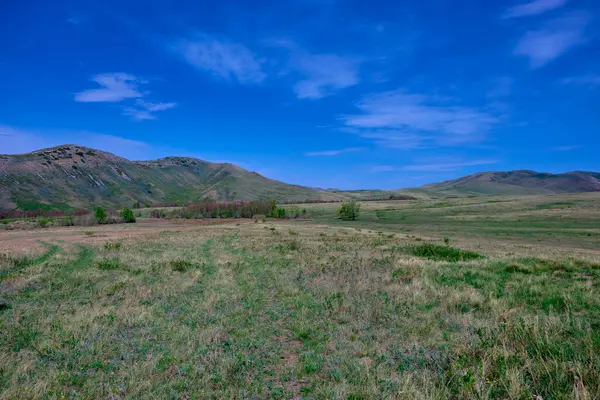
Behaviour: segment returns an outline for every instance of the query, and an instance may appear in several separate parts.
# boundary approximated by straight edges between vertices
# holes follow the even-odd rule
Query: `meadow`
[[[312,216],[308,219],[246,219],[203,221],[139,218],[136,224],[83,227],[57,227],[27,231],[0,231],[0,399],[180,399],[221,398],[284,399],[315,398],[356,399],[405,398],[592,399],[600,396],[600,194],[527,197],[484,197],[455,199],[365,202],[356,222],[336,219],[337,204],[298,205]]]

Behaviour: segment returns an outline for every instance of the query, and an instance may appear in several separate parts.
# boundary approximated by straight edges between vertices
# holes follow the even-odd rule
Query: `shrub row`
[[[90,213],[90,210],[85,209],[81,209],[70,212],[66,212],[61,210],[44,210],[38,209],[36,210],[6,210],[4,211],[0,210],[0,219],[32,218],[41,217],[56,217],[71,216],[76,217],[86,215]]]
[[[341,203],[346,200],[285,200],[278,203],[286,205],[295,204],[320,204]],[[362,202],[379,201],[392,201],[413,200],[417,200],[417,198],[410,196],[395,196],[391,195],[386,197],[377,197],[356,199]]]
[[[202,201],[203,202],[192,203],[180,208],[169,210],[154,210],[150,211],[149,216],[153,218],[181,218],[192,219],[215,218],[253,218],[259,215],[274,218],[298,218],[306,215],[306,210],[301,210],[296,207],[288,209],[278,208],[275,201],[265,201],[261,202],[257,201],[247,202],[240,201],[228,202]]]

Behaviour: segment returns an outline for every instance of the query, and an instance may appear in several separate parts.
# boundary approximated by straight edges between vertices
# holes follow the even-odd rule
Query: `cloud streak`
[[[138,86],[148,82],[131,74],[120,72],[118,73],[107,73],[95,75],[92,80],[103,87],[99,89],[91,89],[75,94],[75,101],[87,103],[92,102],[110,102],[108,103],[123,102],[132,99],[136,99],[133,105],[128,105],[123,107],[123,115],[130,116],[134,121],[152,120],[157,119],[154,113],[170,109],[176,107],[177,103],[173,102],[165,103],[155,103],[144,101],[142,98],[151,92],[140,92]]]
[[[515,18],[538,15],[564,6],[567,2],[567,0],[536,0],[531,2],[523,4],[518,5],[508,9],[502,17],[506,19]]]
[[[359,70],[360,60],[331,54],[311,54],[303,52],[295,56],[292,62],[293,66],[299,74],[304,78],[294,85],[294,92],[299,99],[320,99],[324,97],[329,96],[340,90],[356,85],[360,82],[358,68]]]
[[[394,172],[399,171],[414,172],[418,171],[423,172],[444,172],[461,170],[466,167],[495,164],[499,160],[492,159],[488,159],[464,160],[452,158],[432,158],[424,162],[402,166],[394,166],[382,165],[371,168],[371,172]]]
[[[537,69],[564,54],[573,48],[586,42],[585,29],[591,19],[588,13],[584,12],[573,12],[563,17],[550,21],[541,29],[527,32],[518,43],[514,51],[515,56],[523,56],[529,58],[530,66],[533,69]]]
[[[572,85],[592,87],[599,86],[600,84],[600,75],[584,75],[586,76],[571,77],[563,79],[562,83],[566,85]]]
[[[142,141],[133,140],[118,136],[96,133],[83,130],[47,130],[37,131],[8,126],[4,126],[0,125],[0,134],[5,134],[10,137],[6,144],[3,143],[2,153],[9,154],[20,154],[68,143],[73,143],[99,149],[109,152],[131,159],[142,159],[146,158],[155,151],[150,144]]]
[[[166,110],[171,109],[177,106],[177,103],[173,102],[167,103],[155,103],[147,102],[141,99],[137,99],[134,106],[128,106],[123,108],[123,114],[131,117],[134,121],[153,120],[158,118],[153,113]]]
[[[360,73],[360,67],[364,60],[358,57],[353,57],[324,53],[318,54],[312,53],[302,48],[293,41],[282,39],[274,39],[263,42],[268,46],[285,50],[289,52],[289,61],[281,75],[292,75],[298,79],[292,88],[298,99],[316,100],[333,95],[339,91],[359,84],[361,80]]]
[[[266,78],[266,74],[263,73],[261,65],[257,58],[251,50],[241,44],[235,43],[226,39],[220,39],[208,35],[202,34],[191,40],[182,40],[173,47],[188,63],[197,69],[208,72],[216,77],[227,80],[235,80],[241,84],[257,84],[262,82]]]
[[[563,152],[575,150],[580,148],[584,146],[580,145],[565,145],[563,146],[559,146],[551,148],[552,151]]]
[[[138,90],[138,85],[145,82],[133,75],[121,72],[117,73],[106,73],[96,75],[91,79],[103,88],[86,90],[75,94],[75,101],[80,102],[120,102],[126,99],[137,98],[144,96]]]
[[[305,156],[313,157],[320,156],[335,156],[346,153],[358,152],[364,150],[364,148],[356,147],[352,147],[354,148],[347,148],[334,150],[318,151],[311,152],[305,153]]]
[[[496,122],[497,118],[487,113],[473,108],[453,105],[448,100],[417,94],[411,94],[401,90],[397,90],[367,96],[355,105],[362,113],[340,117],[347,127],[351,127],[350,131],[372,140],[385,147],[405,149],[423,147],[426,143],[446,146],[450,146],[481,141]]]

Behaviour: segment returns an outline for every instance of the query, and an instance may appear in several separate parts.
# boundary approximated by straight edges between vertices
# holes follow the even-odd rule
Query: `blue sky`
[[[276,179],[316,187],[393,189],[420,185],[486,170],[531,169],[542,171],[600,170],[600,2],[593,0],[478,1],[393,1],[309,0],[237,2],[110,1],[55,1],[49,2],[1,2],[0,11],[0,153],[18,153],[65,143],[75,143],[103,149],[134,160],[174,155],[194,156],[211,161],[229,161]]]

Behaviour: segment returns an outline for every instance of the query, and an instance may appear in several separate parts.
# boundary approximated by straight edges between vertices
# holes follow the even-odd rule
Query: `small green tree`
[[[120,212],[120,214],[123,219],[125,223],[134,223],[136,220],[132,210],[128,208],[123,208]]]
[[[340,208],[337,213],[340,218],[344,220],[356,220],[360,213],[360,204],[355,200],[351,200],[346,202],[343,202]]]
[[[277,208],[277,218],[284,219],[286,218],[286,210],[283,208]]]
[[[103,207],[102,207],[99,206],[94,209],[94,215],[96,219],[97,219],[99,223],[103,222],[106,220],[107,216],[106,212]]]
[[[133,207],[134,209],[138,209],[141,208],[140,202],[138,201],[137,201],[133,203]]]

